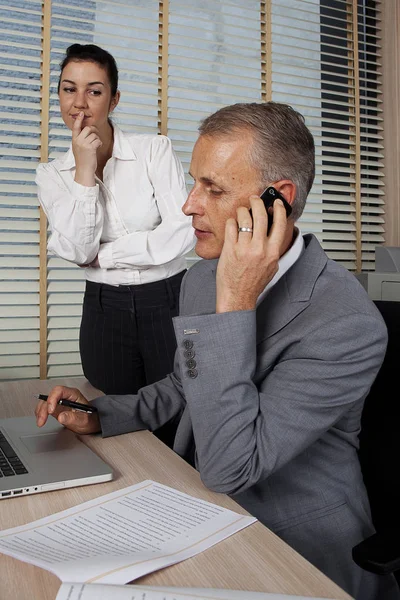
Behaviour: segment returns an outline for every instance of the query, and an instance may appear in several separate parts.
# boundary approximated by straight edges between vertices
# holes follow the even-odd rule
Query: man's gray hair
[[[260,172],[260,187],[284,179],[291,180],[296,186],[296,198],[293,204],[292,218],[296,221],[302,213],[315,176],[315,150],[313,137],[305,124],[304,117],[290,106],[275,102],[265,103],[239,103],[221,108],[217,111],[203,120],[199,128],[200,135],[209,136],[221,136],[239,134],[245,129],[254,134],[254,144],[249,149],[249,158],[253,167]]]

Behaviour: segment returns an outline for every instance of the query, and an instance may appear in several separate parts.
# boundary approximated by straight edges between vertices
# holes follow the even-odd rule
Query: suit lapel
[[[305,246],[304,251],[297,261],[269,292],[257,309],[257,344],[279,331],[309,306],[313,290],[320,274],[326,265],[327,257],[315,236],[309,234],[304,236]]]

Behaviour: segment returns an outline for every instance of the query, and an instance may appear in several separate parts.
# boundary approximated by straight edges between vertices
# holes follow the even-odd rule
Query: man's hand
[[[75,159],[76,167],[75,181],[80,184],[85,186],[92,187],[95,185],[95,174],[97,167],[97,150],[102,144],[97,127],[91,126],[82,127],[84,116],[84,112],[80,112],[76,118],[72,130],[72,148]]]
[[[76,433],[81,434],[98,433],[101,429],[100,422],[97,413],[90,414],[75,410],[58,404],[59,399],[66,399],[88,405],[90,404],[86,398],[80,393],[78,389],[61,386],[56,386],[51,390],[47,401],[40,400],[36,406],[35,413],[38,427],[42,427],[46,422],[49,414],[58,420],[63,425]]]
[[[273,224],[267,237],[268,221],[267,214],[262,200],[256,196],[251,196],[250,201],[253,219],[246,207],[239,207],[237,211],[237,222],[234,218],[228,219],[226,224],[224,244],[218,264],[216,279],[217,292],[216,313],[240,310],[250,310],[256,307],[257,298],[278,271],[278,261],[284,249],[287,222],[285,209],[280,199],[275,200],[273,207]],[[248,231],[239,232],[238,226],[252,229],[252,233]]]

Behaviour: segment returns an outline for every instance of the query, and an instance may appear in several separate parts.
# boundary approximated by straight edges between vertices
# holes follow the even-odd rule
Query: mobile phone
[[[292,212],[292,208],[290,204],[286,200],[281,193],[277,191],[274,187],[270,186],[264,190],[264,191],[260,196],[264,203],[265,208],[267,212],[268,218],[268,232],[271,227],[273,222],[273,215],[268,212],[268,208],[272,206],[275,200],[278,198],[282,201],[284,206],[286,210],[286,214],[287,218]]]

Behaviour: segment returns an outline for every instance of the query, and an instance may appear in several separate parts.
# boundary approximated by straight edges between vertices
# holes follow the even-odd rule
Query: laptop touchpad
[[[75,437],[68,434],[68,432],[62,431],[58,433],[47,433],[25,436],[21,436],[20,439],[31,453],[42,453],[68,449],[76,445]],[[62,434],[67,433],[67,435]]]

